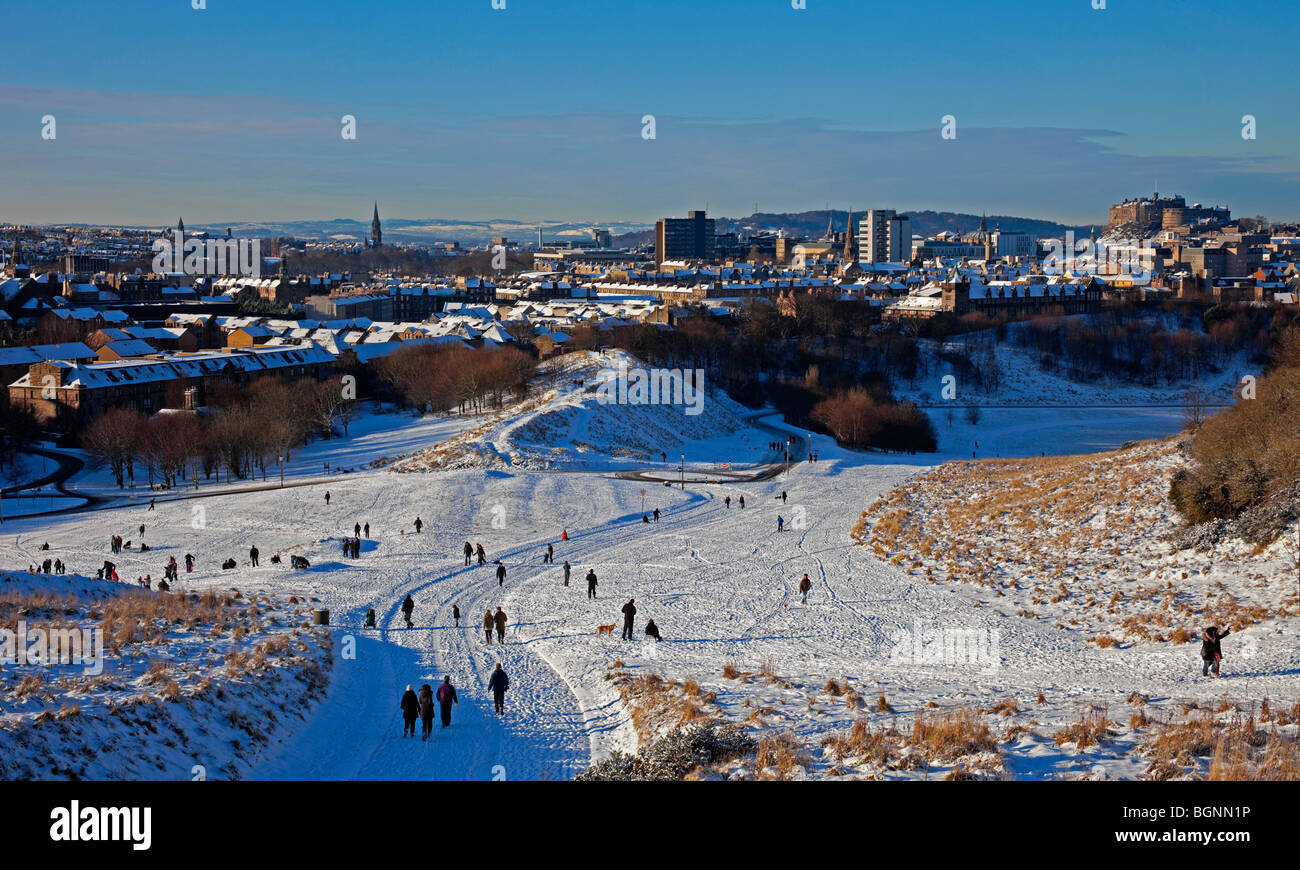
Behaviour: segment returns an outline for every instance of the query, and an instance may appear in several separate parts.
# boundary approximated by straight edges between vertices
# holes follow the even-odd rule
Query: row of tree
[[[518,401],[526,397],[529,383],[537,367],[536,357],[512,347],[502,347],[476,350],[460,345],[441,345],[414,342],[373,362],[377,378],[391,387],[399,400],[421,411],[441,413],[455,410],[462,414],[502,407],[508,398]]]
[[[340,425],[346,434],[357,408],[355,385],[346,375],[322,380],[307,378],[293,381],[267,376],[245,386],[225,386],[210,390],[205,414],[176,411],[147,416],[131,408],[114,408],[95,418],[82,435],[82,444],[92,456],[111,470],[119,488],[136,481],[136,468],[141,467],[150,486],[174,487],[189,479],[219,477],[223,468],[227,478],[248,479],[260,474],[265,480],[269,470],[290,460],[292,450],[317,436],[329,438]]]

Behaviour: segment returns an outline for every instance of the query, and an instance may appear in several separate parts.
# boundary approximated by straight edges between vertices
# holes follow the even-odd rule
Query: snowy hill
[[[663,452],[673,460],[683,451],[694,461],[719,462],[757,461],[760,441],[764,453],[770,436],[750,429],[747,421],[755,415],[721,392],[706,388],[693,400],[688,384],[684,389],[679,374],[668,378],[672,399],[682,396],[680,403],[637,404],[618,401],[617,381],[631,381],[643,364],[630,354],[616,350],[606,353],[570,353],[541,365],[534,397],[499,412],[466,433],[408,457],[395,465],[400,472],[455,468],[606,469],[662,462]]]

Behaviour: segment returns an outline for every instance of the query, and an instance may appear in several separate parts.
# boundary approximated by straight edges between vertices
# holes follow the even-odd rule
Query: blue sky
[[[5,76],[0,79],[0,220],[168,224],[180,213],[191,223],[366,217],[375,198],[387,218],[647,220],[704,206],[718,214],[871,206],[1016,214],[1082,223],[1103,222],[1110,201],[1159,188],[1249,214],[1300,218],[1300,119],[1295,111],[1297,18],[1280,4],[1108,0],[1100,11],[1088,0],[881,3],[873,0],[809,0],[802,11],[786,0],[510,0],[498,11],[487,0],[209,0],[200,12],[187,0],[6,0],[0,23],[6,46]],[[344,113],[357,118],[356,140],[339,136]],[[944,114],[956,117],[957,139],[938,135]],[[41,117],[56,117],[57,139],[41,139]],[[1245,113],[1256,116],[1257,139],[1240,136]],[[645,114],[656,115],[656,139],[640,137]]]

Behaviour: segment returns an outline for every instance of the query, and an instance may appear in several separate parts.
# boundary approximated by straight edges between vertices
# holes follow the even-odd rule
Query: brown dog
[[[597,636],[606,635],[612,636],[613,630],[617,627],[616,624],[610,624],[608,625],[598,626],[596,632]]]

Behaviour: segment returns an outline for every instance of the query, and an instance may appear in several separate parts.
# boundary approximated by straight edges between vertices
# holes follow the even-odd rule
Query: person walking
[[[656,507],[653,512],[653,519],[655,523],[659,522],[660,518],[660,510]]]
[[[742,494],[739,498],[739,506],[742,510],[745,506],[745,500]]]
[[[415,723],[419,713],[419,704],[417,696],[412,686],[408,684],[399,704],[404,720],[403,738],[415,735]]]
[[[724,503],[727,509],[730,509],[731,499],[729,495],[724,498]]]
[[[359,522],[354,523],[354,537],[360,537],[361,531],[361,526]]]
[[[808,575],[805,573],[802,578],[798,587],[801,594],[802,603],[806,604],[808,595],[812,585]]]
[[[331,499],[331,493],[327,490],[324,495],[324,499],[326,506],[329,506]]]
[[[500,606],[498,607],[493,618],[497,635],[498,642],[504,645],[504,639],[507,622],[507,615]]]
[[[151,497],[148,509],[148,511],[154,511],[156,508],[156,497]]]
[[[494,626],[494,618],[491,610],[487,610],[483,619],[483,626],[485,633],[485,642],[489,645],[491,645],[492,634]]]
[[[564,586],[570,586],[571,564],[566,560],[563,565],[564,577]]]
[[[414,527],[417,533],[417,534],[421,533],[423,524],[421,519],[418,514],[414,522]]]
[[[553,559],[554,549],[552,544],[548,543],[547,547],[547,551],[544,560],[544,564],[553,564]]]
[[[634,599],[630,599],[621,609],[624,619],[622,637],[626,640],[633,640],[633,628],[634,618],[637,611],[634,604]]]
[[[422,685],[418,695],[418,711],[422,726],[422,738],[425,742],[431,737],[434,712],[434,696],[431,688],[427,683]]]
[[[778,515],[777,519],[778,527],[778,532],[784,531],[784,520],[782,516]]]
[[[455,627],[459,627],[460,613],[458,605],[453,604],[452,606],[454,623]]]
[[[437,699],[440,705],[442,727],[447,728],[451,723],[452,704],[458,705],[457,693],[451,683],[450,676],[446,675],[442,684],[437,691]]]
[[[468,567],[471,563],[471,558],[473,554],[473,548],[470,543],[466,541],[463,548],[464,558],[464,564]]]
[[[480,541],[476,546],[477,562],[478,565],[483,565],[487,564],[486,555],[483,546]]]
[[[588,588],[588,597],[592,599],[596,599],[597,576],[594,571],[594,569],[590,569],[586,577]]]
[[[259,550],[255,545],[250,548],[249,554],[253,567],[259,567]]]
[[[496,574],[498,580],[499,586],[503,586],[506,575],[506,569],[503,563],[498,560]]]
[[[415,604],[412,597],[408,593],[401,607],[402,612],[406,623],[407,628],[413,628],[412,615]]]
[[[496,715],[504,715],[504,701],[505,693],[509,687],[508,677],[501,663],[498,662],[488,684],[494,698],[495,711]]]
[[[184,558],[186,565],[187,573],[192,573],[195,561],[195,557],[191,554],[187,553]]]
[[[366,539],[370,539],[370,527],[368,521],[364,525],[364,535]]]
[[[786,491],[782,491],[781,495],[781,499],[784,505],[787,501],[787,495]]]
[[[1203,676],[1209,676],[1211,669],[1215,678],[1221,677],[1220,664],[1222,657],[1221,640],[1228,636],[1231,632],[1227,630],[1221,630],[1216,626],[1210,626],[1203,630],[1203,641],[1201,651],[1201,656],[1203,660]]]

